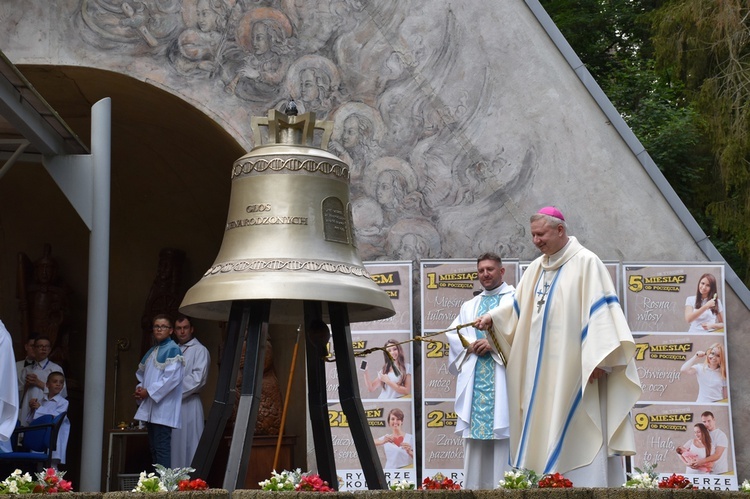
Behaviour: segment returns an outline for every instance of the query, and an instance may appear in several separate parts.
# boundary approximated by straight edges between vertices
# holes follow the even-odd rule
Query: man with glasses
[[[19,390],[21,403],[20,408],[19,419],[23,422],[27,421],[28,416],[31,411],[29,405],[32,399],[41,400],[47,392],[46,382],[49,374],[56,371],[64,373],[61,366],[51,361],[48,357],[51,351],[51,340],[46,336],[37,336],[34,344],[35,356],[36,360],[32,364],[25,366],[22,370],[19,380]],[[65,385],[60,393],[63,398],[67,397],[67,390]]]
[[[161,314],[154,317],[152,330],[155,341],[155,345],[149,349],[140,362],[136,375],[138,382],[134,395],[139,406],[135,415],[135,419],[146,423],[152,459],[152,464],[159,464],[167,468],[171,468],[171,429],[180,427],[182,390],[181,385],[183,377],[184,361],[180,348],[170,337],[173,329],[171,317]]]

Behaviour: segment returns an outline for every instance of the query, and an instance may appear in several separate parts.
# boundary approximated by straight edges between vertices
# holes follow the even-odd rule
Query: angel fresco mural
[[[363,260],[374,260],[384,254],[384,248],[383,233],[384,235],[383,222],[384,218],[382,208],[376,200],[368,196],[355,196],[352,202],[352,212],[353,224],[355,228],[355,246],[357,247],[359,255]]]
[[[286,92],[296,103],[301,113],[313,112],[318,120],[328,119],[329,114],[341,100],[341,90],[339,69],[330,59],[316,55],[305,55],[296,60],[289,69],[285,83]]]
[[[198,0],[192,27],[183,30],[170,46],[168,57],[174,68],[182,74],[187,76],[208,77],[214,76],[219,68],[219,52],[225,39],[227,22],[230,10],[227,4],[222,0]]]
[[[332,118],[334,125],[332,136],[329,146],[329,151],[337,155],[350,166],[350,185],[353,192],[359,193],[363,190],[362,181],[364,172],[370,162],[383,155],[381,144],[385,131],[385,126],[377,110],[361,102],[346,102],[337,109]]]
[[[303,0],[80,0],[80,25],[86,28],[82,39],[103,52],[109,51],[151,61],[151,67],[160,68],[175,91],[200,95],[201,102],[211,102],[217,114],[225,116],[264,116],[270,108],[283,109],[290,98],[295,100],[300,112],[313,112],[317,118],[335,122],[329,150],[351,166],[351,200],[358,247],[363,259],[410,259],[461,256],[481,250],[501,250],[497,237],[482,237],[477,219],[492,217],[499,232],[509,230],[501,220],[509,197],[528,185],[537,165],[533,149],[521,158],[511,158],[501,146],[491,156],[484,146],[481,152],[471,138],[486,129],[493,93],[500,91],[481,69],[469,73],[464,43],[476,35],[460,30],[451,7],[442,16],[425,14],[430,0],[398,1],[337,0],[318,2]],[[527,238],[513,252],[521,254]]]
[[[170,43],[182,27],[181,12],[181,0],[82,0],[81,15],[84,23],[94,33],[91,38],[111,49],[121,49],[132,45],[143,44],[156,51],[163,49]]]
[[[364,173],[363,185],[368,196],[376,200],[380,205],[383,212],[384,227],[389,227],[402,218],[428,218],[429,212],[425,204],[419,188],[416,172],[408,162],[396,157],[383,157],[373,162]]]
[[[224,89],[227,93],[249,101],[265,102],[277,100],[281,93],[280,85],[285,78],[293,58],[294,40],[292,36],[292,27],[286,15],[279,10],[267,7],[260,7],[247,12],[242,16],[237,29],[236,46],[226,52],[224,56],[224,68],[227,75]]]
[[[359,2],[351,2],[342,0],[324,1],[292,0],[282,0],[282,8],[290,18],[300,39],[306,42],[300,46],[301,54],[309,54],[325,52],[326,47],[330,46],[346,24],[352,6],[361,9]]]

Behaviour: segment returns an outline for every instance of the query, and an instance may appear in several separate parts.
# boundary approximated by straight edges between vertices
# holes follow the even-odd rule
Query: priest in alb
[[[514,303],[504,303],[478,318],[475,325],[494,334],[508,361],[506,367],[510,413],[510,443],[511,465],[541,473],[561,472],[577,487],[621,486],[625,479],[621,456],[635,454],[634,432],[629,413],[642,392],[634,360],[635,344],[618,300],[612,280],[602,261],[567,232],[564,216],[557,208],[547,206],[531,217],[531,232],[534,244],[543,254],[529,265],[517,286]]]
[[[468,327],[446,334],[449,344],[449,371],[456,376],[456,396],[455,403],[456,423],[455,432],[464,438],[464,489],[494,489],[510,468],[508,461],[509,422],[505,367],[501,358],[491,346],[484,331]],[[513,286],[502,281],[505,271],[500,256],[494,253],[485,253],[477,258],[477,277],[483,289],[478,295],[462,304],[459,314],[451,325],[454,330],[458,325],[472,322],[479,316],[497,306],[502,301],[513,303]]]

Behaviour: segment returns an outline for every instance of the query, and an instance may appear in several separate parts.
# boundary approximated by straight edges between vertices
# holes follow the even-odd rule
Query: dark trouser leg
[[[171,468],[171,438],[172,428],[168,426],[152,423],[147,423],[149,442],[153,464],[159,464],[167,468]]]

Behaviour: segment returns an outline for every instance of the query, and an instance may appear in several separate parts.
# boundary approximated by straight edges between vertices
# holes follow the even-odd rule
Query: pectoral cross
[[[543,290],[537,290],[536,294],[541,296],[540,297],[539,301],[537,301],[537,312],[539,313],[541,310],[542,306],[546,303],[545,298],[548,292],[550,287],[550,283],[544,283],[543,288]]]

